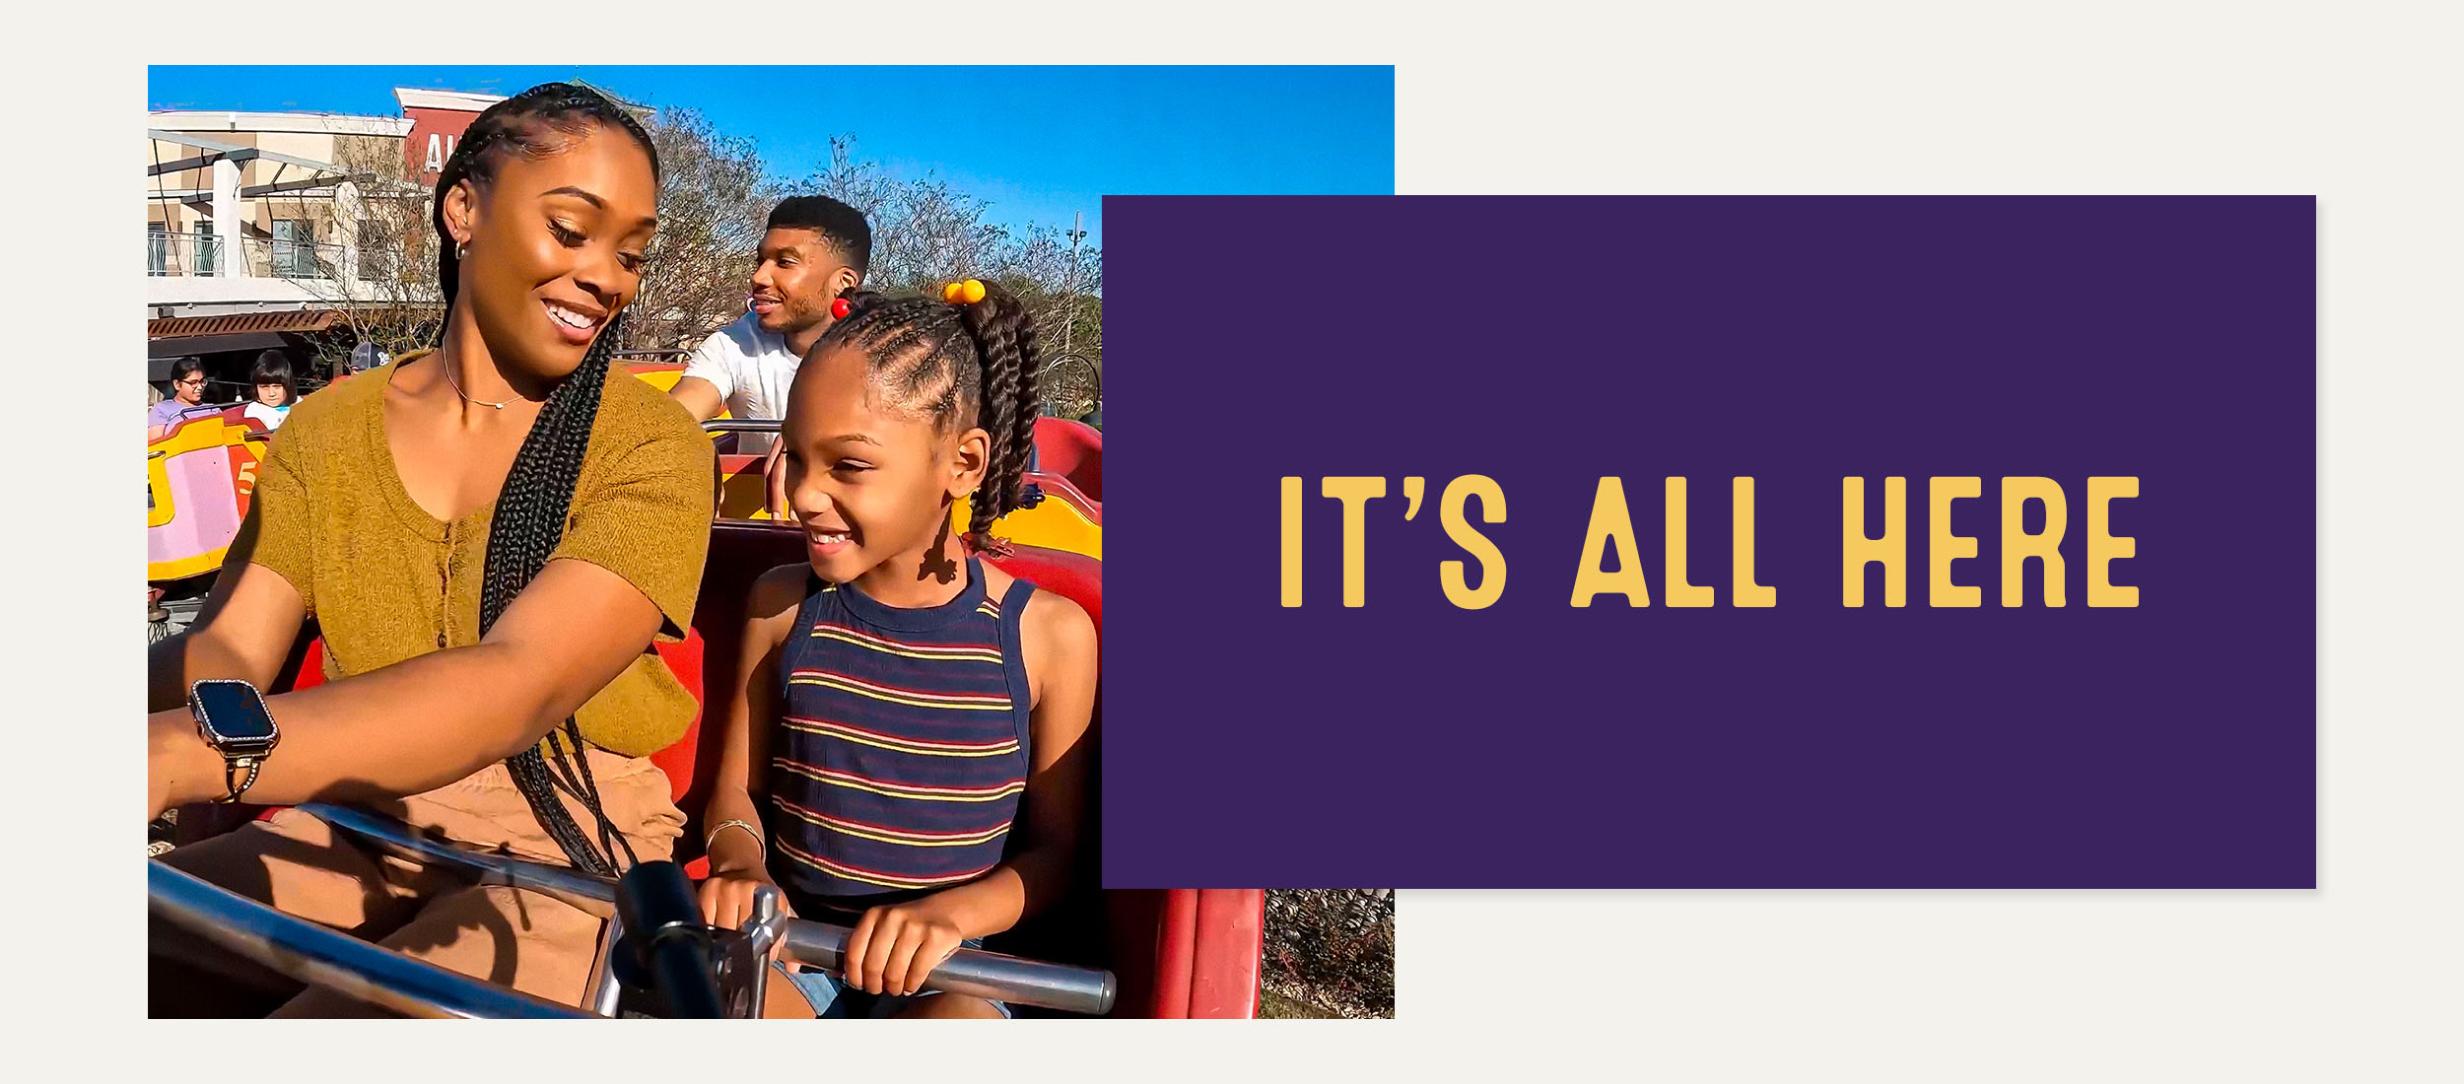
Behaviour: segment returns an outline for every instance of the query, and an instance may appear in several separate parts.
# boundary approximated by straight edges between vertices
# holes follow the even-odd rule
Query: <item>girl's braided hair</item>
[[[495,505],[486,549],[480,608],[480,632],[483,636],[526,585],[537,575],[559,543],[621,329],[621,312],[606,322],[578,368],[549,394],[516,457]],[[447,194],[465,178],[484,188],[504,153],[541,157],[557,153],[594,127],[629,135],[649,157],[655,181],[660,166],[647,131],[628,112],[587,87],[550,82],[491,105],[473,121],[438,176],[432,218],[439,242],[438,278],[448,317],[457,295],[460,260],[443,214]],[[509,773],[539,821],[577,868],[601,875],[614,875],[617,850],[637,862],[630,845],[609,821],[601,805],[576,722],[570,715],[545,741],[554,761],[536,745],[507,760]],[[596,819],[598,842],[595,848],[557,797],[559,790],[574,796]]]
[[[1035,378],[1040,355],[1037,333],[1023,303],[998,285],[985,283],[983,300],[959,305],[927,297],[888,298],[869,292],[849,293],[850,312],[826,330],[811,356],[836,346],[857,349],[868,359],[872,380],[893,406],[927,414],[942,432],[954,424],[982,427],[990,438],[986,472],[970,500],[970,523],[964,539],[976,551],[1006,553],[1008,542],[989,533],[994,520],[1032,502],[1023,485],[1033,446],[1033,427],[1039,409]]]

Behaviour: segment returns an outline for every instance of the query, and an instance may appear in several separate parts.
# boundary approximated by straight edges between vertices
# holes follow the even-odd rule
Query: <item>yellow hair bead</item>
[[[942,294],[945,302],[956,304],[973,304],[983,301],[987,294],[986,285],[978,279],[970,279],[946,283]]]
[[[955,281],[945,284],[943,295],[944,302],[958,304],[962,293],[962,283]]]

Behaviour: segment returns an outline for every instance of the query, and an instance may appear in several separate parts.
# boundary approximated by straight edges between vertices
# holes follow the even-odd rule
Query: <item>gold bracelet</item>
[[[766,852],[766,842],[757,826],[743,819],[729,819],[716,826],[705,838],[705,853],[709,851],[717,835],[730,828],[741,829],[754,836],[757,844]]]

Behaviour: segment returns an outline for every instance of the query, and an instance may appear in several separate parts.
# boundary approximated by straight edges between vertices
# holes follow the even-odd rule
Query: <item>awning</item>
[[[341,314],[331,310],[309,311],[297,310],[154,319],[148,321],[148,381],[169,380],[171,363],[179,357],[268,350],[294,350],[302,346],[297,337],[325,330],[341,321]]]
[[[168,380],[170,361],[180,357],[246,351],[283,350],[292,348],[296,343],[281,333],[258,332],[229,335],[184,337],[178,339],[156,340],[149,342],[149,380]]]
[[[241,313],[209,316],[153,318],[148,321],[147,332],[149,339],[225,335],[260,332],[282,332],[309,333],[324,331],[340,321],[341,313],[328,309],[311,311],[296,310]]]
[[[349,180],[372,180],[374,175],[351,173],[334,164],[273,152],[257,147],[242,146],[201,137],[193,134],[149,129],[147,134],[150,140],[187,146],[200,151],[198,155],[169,162],[156,162],[149,167],[148,176],[155,177],[208,167],[223,159],[238,164],[254,160],[272,161],[283,169],[294,166],[307,169],[322,187]],[[258,193],[242,189],[242,196],[262,194],[265,186],[257,186]]]

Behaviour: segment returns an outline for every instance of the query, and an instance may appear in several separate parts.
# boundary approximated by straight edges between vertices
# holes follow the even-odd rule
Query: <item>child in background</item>
[[[1080,606],[986,565],[969,551],[999,551],[989,525],[1019,504],[1035,414],[1036,337],[1022,304],[1002,289],[973,280],[949,285],[943,299],[851,297],[795,375],[781,436],[788,500],[806,534],[808,563],[773,568],[755,582],[716,786],[706,816],[713,875],[699,890],[706,919],[732,929],[743,922],[758,884],[779,884],[792,912],[853,927],[841,973],[796,972],[795,986],[819,1016],[1006,1017],[1007,1007],[979,998],[920,991],[923,979],[955,950],[1007,929],[1064,894],[1080,837],[1091,751],[1082,747],[1097,681],[1096,631]],[[952,533],[952,505],[962,496],[972,503],[965,547]]]
[[[292,369],[286,357],[278,351],[268,350],[258,354],[252,374],[256,397],[244,410],[245,417],[257,421],[269,431],[280,427],[292,405],[299,398]]]

